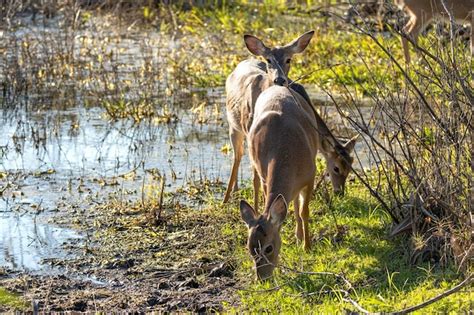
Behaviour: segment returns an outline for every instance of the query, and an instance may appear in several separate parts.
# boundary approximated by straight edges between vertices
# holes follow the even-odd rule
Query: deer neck
[[[271,205],[278,195],[282,195],[288,203],[292,197],[292,193],[291,189],[293,182],[292,178],[293,178],[295,171],[291,169],[289,163],[278,162],[274,159],[269,165],[267,174],[265,182],[266,190],[266,194],[265,209],[264,213],[268,213],[269,209]]]

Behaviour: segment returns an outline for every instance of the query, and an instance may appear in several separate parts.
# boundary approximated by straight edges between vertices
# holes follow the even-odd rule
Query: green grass
[[[342,275],[354,286],[349,296],[370,312],[383,312],[396,311],[421,303],[458,284],[463,279],[454,266],[441,267],[434,262],[427,262],[416,265],[410,264],[410,251],[407,247],[407,240],[402,238],[390,239],[388,235],[391,219],[360,184],[350,183],[346,197],[334,199],[332,203],[332,215],[328,204],[317,194],[310,205],[311,213],[311,229],[314,241],[311,251],[306,252],[297,243],[294,234],[295,223],[291,212],[288,216],[282,230],[282,238],[283,242],[280,263],[291,270],[279,267],[272,282],[262,284],[248,279],[254,279],[251,260],[244,248],[246,233],[243,222],[240,227],[233,228],[226,226],[223,230],[224,234],[235,233],[236,228],[240,233],[241,245],[235,249],[234,256],[239,263],[237,272],[240,279],[245,279],[246,287],[240,291],[241,305],[234,311],[281,313],[340,313],[347,309],[356,311],[352,305],[342,300],[343,294],[340,290],[348,290],[348,286],[342,281],[331,275],[309,275],[304,272],[329,272]],[[466,290],[453,294],[421,310],[420,313],[442,312],[453,313],[470,311],[472,295]],[[250,200],[250,189],[243,192],[243,197]]]
[[[317,12],[309,13],[302,7],[296,10],[289,10],[280,1],[272,0],[260,5],[253,4],[243,1],[228,2],[225,6],[213,8],[194,8],[188,11],[177,11],[176,18],[179,29],[182,54],[179,63],[181,71],[188,74],[189,82],[193,85],[202,87],[223,86],[226,78],[240,61],[252,57],[244,45],[243,35],[249,33],[260,37],[268,46],[283,45],[290,42],[307,30],[315,30],[315,34],[309,46],[302,54],[293,57],[289,78],[296,79],[308,89],[344,95],[349,99],[357,99],[361,97],[389,99],[393,95],[398,95],[408,85],[403,73],[406,69],[400,41],[400,35],[393,31],[381,33],[376,31],[377,27],[361,25],[362,31],[335,16],[326,16]],[[428,58],[425,60],[412,51],[413,63],[407,74],[415,85],[430,99],[443,100],[447,95],[432,78],[443,78],[442,66]],[[445,43],[433,30],[421,36],[419,43],[432,54],[439,57],[449,64]],[[462,77],[469,78],[472,68],[467,47],[458,39],[456,49],[457,68]],[[341,16],[344,11],[335,6],[329,10]],[[311,1],[311,5],[324,5],[322,1]],[[373,33],[372,38],[363,32]],[[391,58],[398,62],[398,66]]]
[[[402,72],[376,42],[380,43],[399,63],[404,69],[404,60],[399,36],[396,32],[374,33],[374,40],[355,27],[346,23],[340,18],[344,12],[335,7],[330,10],[335,16],[324,16],[317,12],[308,13],[303,10],[289,10],[278,1],[268,1],[263,5],[250,4],[245,1],[237,1],[222,7],[212,8],[194,8],[188,11],[177,11],[177,22],[180,26],[179,31],[184,36],[180,39],[184,49],[191,53],[181,61],[182,68],[192,76],[193,83],[200,86],[222,86],[226,78],[239,62],[251,56],[243,43],[243,34],[250,33],[260,37],[268,46],[283,45],[288,43],[304,32],[312,29],[316,31],[311,43],[305,51],[293,59],[290,75],[292,79],[302,78],[301,83],[321,89],[322,88],[335,92],[346,92],[346,88],[365,96],[374,93],[383,87],[395,92],[405,85]],[[442,44],[433,31],[420,39],[420,45],[436,55]],[[425,79],[426,65],[423,61],[420,65],[415,65],[410,73],[415,82]],[[467,56],[469,50],[465,47],[458,47],[458,56]],[[460,71],[469,73],[469,62],[465,61]],[[368,26],[360,26],[363,31],[372,33],[376,30]],[[432,71],[440,72],[439,66],[431,64]],[[324,4],[316,1],[312,4]]]
[[[309,12],[307,7],[300,5],[290,10],[282,0],[268,0],[259,5],[254,2],[241,1],[224,1],[222,5],[201,8],[196,6],[184,11],[180,5],[164,6],[136,6],[117,16],[116,12],[80,11],[83,27],[97,30],[80,42],[80,58],[87,58],[88,62],[70,62],[75,60],[67,48],[71,43],[64,41],[65,46],[56,46],[52,38],[46,38],[44,43],[51,46],[52,56],[45,61],[38,57],[37,45],[25,38],[19,46],[24,48],[21,61],[25,70],[24,76],[34,80],[24,87],[25,93],[51,95],[47,100],[54,106],[63,106],[64,101],[57,94],[58,86],[68,86],[66,101],[71,105],[77,104],[74,95],[78,91],[83,91],[89,97],[80,99],[86,106],[98,104],[105,108],[111,118],[130,117],[137,121],[159,114],[157,110],[172,99],[180,100],[179,96],[189,96],[190,88],[197,87],[204,88],[224,86],[226,78],[239,62],[252,56],[244,45],[243,35],[247,33],[258,35],[268,46],[285,45],[309,29],[316,31],[311,43],[302,54],[294,56],[289,76],[311,89],[324,90],[338,94],[351,94],[355,97],[397,93],[406,85],[402,72],[379,46],[377,42],[387,50],[404,69],[404,62],[399,35],[394,32],[378,32],[379,26],[373,26],[371,22],[361,28],[374,34],[372,39],[355,27],[343,21],[344,8],[337,5],[323,10],[328,1],[305,1],[322,9]],[[131,23],[140,32],[158,35],[159,40],[152,39],[146,44],[137,44],[137,60],[139,67],[127,69],[133,80],[121,79],[118,70],[123,57],[128,58],[121,49],[110,50],[109,42],[119,43],[124,40],[120,32],[112,32],[110,25],[127,25]],[[428,65],[423,61],[415,61],[410,73],[414,82],[434,95],[440,94],[438,84],[427,79],[435,77],[432,72],[440,74],[442,69],[432,62]],[[444,44],[432,30],[420,38],[420,45],[436,55]],[[458,68],[462,77],[469,77],[473,65],[468,60],[468,47],[458,47]],[[158,47],[165,45],[165,50],[158,52],[160,60],[148,60],[149,46]],[[171,38],[180,44],[170,50],[166,49]],[[104,23],[103,13],[111,18],[112,24]],[[15,63],[6,65],[7,70],[14,73]],[[112,36],[107,40],[101,40],[104,33]],[[28,90],[26,86],[34,86],[34,91]],[[14,82],[4,81],[8,86]]]
[[[0,287],[0,312],[4,306],[5,307],[9,309],[25,310],[26,306],[25,301],[22,300],[19,296],[8,291],[7,290]]]
[[[348,26],[336,18],[321,17],[316,14],[312,16],[298,14],[297,12],[289,13],[283,9],[272,6],[258,7],[242,4],[238,6],[230,6],[210,11],[197,8],[179,14],[179,21],[183,26],[181,30],[185,35],[193,35],[202,38],[208,55],[203,62],[197,63],[188,62],[186,66],[190,72],[199,74],[198,84],[205,86],[214,85],[222,85],[226,77],[235,67],[237,63],[250,56],[245,47],[242,34],[249,33],[257,35],[270,46],[287,44],[305,31],[313,29],[315,33],[312,42],[302,55],[295,56],[290,75],[294,78],[304,77],[303,83],[310,84],[334,90],[342,89],[342,85],[352,86],[364,94],[373,90],[374,82],[396,86],[402,84],[402,75],[397,71],[387,66],[388,58],[368,36],[353,33]],[[390,47],[398,58],[402,57],[397,37],[380,38],[386,46]],[[213,40],[206,40],[211,33]],[[370,64],[370,71],[366,68]]]

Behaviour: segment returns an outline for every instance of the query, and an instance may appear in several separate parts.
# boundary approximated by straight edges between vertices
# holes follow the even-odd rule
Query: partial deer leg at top
[[[244,135],[240,132],[234,129],[230,129],[230,137],[232,145],[234,157],[231,174],[223,202],[226,203],[230,198],[231,193],[238,190],[238,183],[237,179],[239,166],[244,152]]]

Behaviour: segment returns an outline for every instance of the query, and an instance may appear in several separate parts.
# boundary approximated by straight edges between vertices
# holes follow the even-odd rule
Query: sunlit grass
[[[12,293],[0,287],[0,311],[2,308],[2,306],[7,307],[10,309],[22,310],[26,310],[26,305],[25,301],[21,299],[18,295]]]
[[[303,53],[293,58],[290,77],[310,88],[322,89],[337,93],[354,92],[361,96],[374,94],[382,88],[395,92],[405,85],[402,70],[396,67],[385,52],[362,30],[373,33],[375,37],[403,67],[404,63],[399,36],[394,32],[377,33],[368,25],[362,25],[360,29],[343,21],[344,9],[337,6],[325,8],[327,1],[306,1],[309,6],[319,6],[320,10],[308,11],[308,7],[272,0],[259,4],[249,1],[233,1],[211,7],[194,7],[184,11],[180,5],[138,7],[126,13],[132,17],[121,21],[125,28],[112,29],[119,18],[112,14],[84,10],[79,12],[81,24],[79,29],[85,33],[80,36],[67,36],[63,39],[44,33],[18,38],[18,45],[6,43],[13,55],[19,55],[19,59],[8,59],[5,69],[4,85],[14,87],[17,94],[23,92],[42,96],[44,103],[52,106],[79,105],[98,105],[104,107],[112,118],[130,117],[136,120],[141,120],[154,114],[161,103],[155,100],[170,99],[182,94],[189,95],[190,87],[208,87],[223,86],[227,77],[239,62],[251,56],[243,43],[243,34],[250,33],[256,35],[270,46],[287,44],[305,31],[316,30],[311,43]],[[420,44],[433,53],[443,44],[431,33],[420,38]],[[415,63],[410,73],[416,82],[425,80],[425,62]],[[133,21],[133,34],[138,40],[126,44],[127,20]],[[51,50],[51,55],[39,53],[37,40],[35,35]],[[465,76],[470,68],[467,61],[460,73]],[[466,47],[458,47],[460,56],[468,55]],[[62,30],[66,34],[73,31],[65,23]],[[16,96],[7,94],[6,103],[14,100]],[[77,54],[71,54],[71,46],[77,47]],[[429,90],[437,90],[436,84],[430,84]],[[79,92],[87,97],[74,97]],[[27,81],[16,75],[21,74]],[[130,58],[136,62],[133,66]]]
[[[282,266],[276,273],[273,282],[262,284],[248,279],[254,279],[251,260],[242,243],[240,248],[236,248],[234,254],[237,260],[242,260],[236,273],[249,285],[239,292],[242,305],[238,307],[239,311],[280,313],[278,312],[305,313],[309,312],[328,313],[341,312],[347,309],[355,310],[353,306],[343,300],[344,294],[342,290],[348,291],[350,297],[371,312],[386,312],[399,310],[425,301],[458,284],[463,279],[454,266],[441,267],[434,261],[414,265],[410,264],[410,252],[403,238],[392,239],[387,236],[391,220],[387,213],[381,210],[377,203],[361,185],[356,182],[350,184],[345,198],[334,198],[329,206],[318,192],[310,205],[311,212],[310,223],[313,240],[313,248],[306,253],[296,241],[293,214],[289,213],[282,229],[283,244],[280,262]],[[470,309],[471,294],[468,289],[447,297],[419,312],[464,312]],[[309,275],[304,272],[329,272],[342,275],[353,285],[352,290],[342,280],[330,275]],[[230,233],[231,228],[227,225],[222,233]],[[250,192],[246,191],[242,194],[249,200]]]
[[[269,45],[282,45],[290,42],[302,33],[310,29],[316,30],[311,44],[302,55],[294,58],[291,75],[293,79],[303,77],[303,83],[334,89],[341,89],[343,85],[356,87],[361,90],[366,89],[370,90],[373,80],[383,83],[389,83],[395,86],[402,83],[402,76],[398,72],[387,77],[387,66],[388,58],[376,45],[371,39],[364,35],[357,33],[336,16],[330,18],[322,17],[318,14],[311,15],[294,12],[288,12],[278,6],[259,6],[243,4],[214,9],[212,12],[205,9],[195,8],[188,12],[179,13],[179,19],[183,26],[181,30],[185,35],[201,36],[204,43],[208,57],[206,63],[210,67],[202,67],[202,64],[187,64],[190,70],[195,69],[200,75],[199,84],[211,85],[222,84],[238,62],[250,56],[243,42],[243,34],[250,33],[257,35]],[[393,52],[396,56],[401,58],[401,52],[398,38],[391,36],[385,36],[380,38],[386,45],[393,48]],[[367,71],[367,65],[371,65],[371,71]],[[212,40],[207,39],[212,34]]]

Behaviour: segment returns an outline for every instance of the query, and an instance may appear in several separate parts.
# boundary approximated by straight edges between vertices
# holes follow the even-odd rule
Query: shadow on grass
[[[425,294],[434,294],[442,281],[452,281],[458,278],[453,267],[442,268],[433,262],[426,262],[416,266],[410,264],[410,254],[406,241],[400,238],[394,239],[388,237],[388,225],[390,221],[386,213],[381,210],[371,198],[361,193],[355,196],[350,195],[343,198],[334,198],[332,205],[332,214],[329,208],[318,196],[311,204],[312,216],[310,225],[312,233],[318,238],[310,252],[304,252],[295,239],[293,214],[289,214],[281,236],[284,242],[281,260],[282,266],[276,274],[273,285],[278,285],[278,293],[270,292],[264,293],[266,299],[286,302],[287,306],[279,306],[279,310],[288,309],[294,310],[294,304],[299,300],[302,305],[300,310],[317,305],[325,305],[330,308],[323,308],[328,311],[340,310],[345,304],[341,299],[348,293],[354,298],[361,295],[367,297],[370,305],[377,310],[384,309],[393,310],[400,300],[407,299],[413,295],[422,299]],[[243,296],[244,303],[252,304],[263,296],[259,294]],[[256,289],[266,288],[265,285],[257,284]],[[317,208],[318,215],[313,214]],[[323,274],[325,271],[333,274]],[[340,276],[344,277],[350,284]]]

